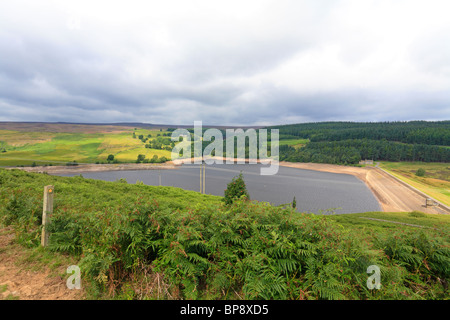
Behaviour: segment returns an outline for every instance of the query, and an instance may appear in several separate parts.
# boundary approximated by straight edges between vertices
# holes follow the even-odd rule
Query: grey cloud
[[[336,120],[372,121],[422,119],[450,119],[448,86],[450,82],[448,52],[448,32],[429,31],[412,44],[405,63],[418,72],[418,81],[423,87],[407,87],[400,81],[393,86],[374,85],[361,88],[357,79],[358,65],[377,51],[379,39],[368,31],[342,25],[342,2],[302,1],[275,2],[259,15],[240,19],[218,12],[179,19],[156,19],[129,23],[97,21],[88,15],[79,19],[77,28],[67,28],[67,14],[61,15],[57,8],[37,9],[33,6],[23,9],[10,3],[0,12],[0,120],[104,122],[140,122],[189,124],[201,119],[205,124],[232,125],[269,124]],[[277,79],[271,77],[271,72],[291,61],[303,58],[299,53],[318,52],[323,48],[337,43],[340,48],[336,63],[343,63],[336,70],[347,72],[350,80],[340,85],[339,80],[330,88],[321,85],[324,74],[308,74],[316,87],[307,89],[297,86],[279,85]],[[439,86],[427,82],[425,76],[436,80]],[[5,12],[17,13],[18,17],[8,17]],[[376,70],[381,80],[385,70]],[[157,33],[165,30],[160,41]],[[289,83],[291,79],[287,78],[280,83]],[[320,66],[321,61],[312,61]],[[303,70],[292,70],[301,74]]]

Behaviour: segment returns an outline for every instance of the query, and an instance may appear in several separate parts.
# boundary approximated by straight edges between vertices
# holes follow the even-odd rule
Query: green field
[[[305,146],[309,141],[309,139],[283,139],[279,141],[279,145],[286,145],[291,146],[295,148],[299,148]]]
[[[339,223],[347,228],[350,228],[356,231],[369,234],[382,233],[393,231],[394,232],[399,229],[414,230],[420,230],[420,227],[428,229],[445,230],[450,226],[450,215],[437,215],[427,214],[420,212],[365,212],[367,213],[362,213],[335,215],[329,216],[329,218]]]
[[[33,162],[37,165],[63,165],[69,162],[87,163],[106,162],[109,155],[113,154],[117,161],[125,163],[135,162],[139,154],[143,154],[148,160],[155,156],[171,159],[171,149],[163,149],[145,148],[145,143],[138,138],[133,138],[133,131],[137,137],[141,135],[152,141],[165,134],[170,134],[168,130],[135,128],[119,128],[105,132],[93,125],[94,131],[85,126],[67,126],[46,124],[47,130],[37,131],[43,129],[39,127],[34,128],[25,127],[26,131],[21,127],[16,130],[0,130],[0,150],[4,149],[7,152],[0,152],[0,166],[31,166]],[[297,149],[309,143],[309,139],[285,139],[279,141],[279,145],[289,145]],[[54,127],[54,131],[47,131]]]
[[[106,162],[108,155],[112,154],[118,162],[135,162],[139,154],[143,154],[150,160],[155,154],[160,158],[163,156],[170,160],[171,152],[168,150],[146,148],[144,143],[138,138],[133,138],[134,128],[127,128],[111,132],[97,132],[93,133],[75,132],[20,131],[8,130],[0,130],[0,149],[7,152],[0,152],[0,166],[16,166],[21,165],[28,166],[33,164],[33,162],[37,165],[44,165],[48,164],[59,165],[74,161],[81,163],[87,163]],[[167,131],[137,129],[135,135],[145,134],[146,138],[150,133],[152,136],[149,140],[157,139],[157,135],[167,133]]]
[[[450,206],[450,163],[416,162],[390,162],[382,161],[380,163],[380,167],[407,183],[443,203]],[[419,168],[425,169],[425,175],[422,177],[416,175],[416,173]]]

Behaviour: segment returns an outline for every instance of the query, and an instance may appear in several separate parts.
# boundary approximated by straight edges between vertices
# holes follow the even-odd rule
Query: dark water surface
[[[280,166],[277,175],[260,175],[261,164],[215,164],[206,166],[206,193],[214,195],[223,196],[228,183],[242,171],[245,182],[251,199],[261,201],[269,202],[275,205],[291,203],[295,195],[298,210],[316,213],[330,209],[337,214],[342,213],[355,213],[381,210],[380,206],[372,193],[364,183],[352,175],[331,173],[300,169]],[[113,181],[123,178],[129,183],[135,183],[139,180],[148,185],[158,185],[161,178],[161,185],[178,187],[189,190],[200,191],[200,167],[196,165],[183,165],[179,169],[114,171],[96,172],[88,172],[82,173],[83,177],[108,181]],[[69,176],[80,175],[76,174],[61,174],[61,176]]]

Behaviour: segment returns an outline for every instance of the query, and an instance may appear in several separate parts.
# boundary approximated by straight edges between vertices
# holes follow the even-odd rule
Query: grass
[[[76,161],[79,163],[85,163],[106,162],[108,155],[112,153],[119,162],[135,162],[139,154],[143,154],[150,159],[156,154],[160,159],[163,156],[170,160],[171,152],[167,150],[160,150],[145,148],[145,144],[140,140],[132,137],[133,127],[127,130],[86,133],[80,132],[47,132],[0,130],[0,149],[6,148],[6,152],[0,152],[0,166],[32,165],[34,161],[38,165],[50,164],[55,165],[60,165],[72,161]],[[142,134],[146,137],[151,134],[150,140],[156,139],[157,135],[165,133],[167,131],[140,129],[135,130],[137,136]]]
[[[145,155],[146,159],[150,159],[155,155],[157,155],[159,159],[163,156],[170,160],[171,156],[171,151],[165,150],[158,150],[149,148],[141,147],[137,147],[135,148],[120,152],[116,154],[116,157],[119,161],[124,162],[135,162],[139,154],[141,154]]]
[[[17,259],[17,264],[21,266],[23,270],[29,270],[35,272],[39,272],[43,271],[47,269],[50,271],[50,276],[63,276],[66,274],[60,272],[61,267],[72,265],[77,263],[77,260],[67,255],[58,253],[59,254],[55,254],[39,246],[40,247],[27,248],[23,248],[23,254]]]
[[[41,174],[34,174],[15,169],[10,170],[0,169],[0,185],[14,184],[28,194],[38,195],[42,198],[43,185],[55,185],[55,208],[72,207],[77,207],[81,210],[104,210],[109,208],[110,206],[120,204],[124,206],[135,202],[140,198],[149,199],[157,197],[160,202],[168,205],[173,209],[184,207],[185,203],[189,203],[193,206],[208,203],[219,203],[221,198],[216,196],[208,195],[203,195],[199,193],[178,188],[162,186],[162,187],[102,181],[91,179],[86,179],[79,176],[71,178]],[[13,181],[17,181],[16,185]]]
[[[450,206],[450,163],[435,163],[413,162],[390,162],[382,161],[380,163],[380,167],[403,181],[443,203]],[[421,177],[414,175],[419,168],[423,168],[425,171],[425,175]]]
[[[449,233],[450,219],[450,215],[434,215],[416,211],[414,212],[371,212],[336,215],[328,215],[329,219],[334,220],[347,229],[357,230],[363,233],[386,232],[398,230],[399,228],[413,230],[417,230],[417,227],[409,226],[405,224],[421,226],[425,228],[431,228],[439,230],[445,230]],[[363,218],[370,218],[383,220],[387,221],[368,220]],[[396,224],[401,223],[405,225]]]
[[[0,249],[0,254],[12,257],[14,258],[14,264],[20,272],[25,271],[30,271],[34,273],[45,273],[49,277],[65,279],[69,276],[66,271],[67,266],[75,265],[80,261],[76,257],[65,254],[64,253],[52,252],[40,246],[30,247],[23,246],[14,239],[6,246]],[[13,239],[15,231],[10,228],[3,228],[0,232],[2,236],[11,236]],[[15,300],[21,297],[10,294],[4,298],[7,300]],[[4,292],[8,289],[6,284],[4,285],[0,285],[0,293]],[[4,226],[0,223],[0,228]]]
[[[420,212],[404,213],[371,212],[355,214],[323,216],[299,213],[288,208],[284,209],[257,202],[238,201],[230,206],[224,204],[222,198],[171,187],[161,187],[94,180],[80,177],[60,177],[14,170],[0,169],[0,219],[13,225],[18,243],[28,247],[30,254],[19,262],[24,265],[44,266],[50,264],[54,270],[65,264],[64,260],[53,258],[54,254],[68,253],[70,258],[77,259],[83,272],[83,281],[93,288],[91,298],[120,298],[241,299],[444,299],[447,293],[442,279],[448,279],[448,245],[450,216],[425,214]],[[39,248],[39,217],[42,211],[42,187],[49,184],[55,185],[54,209],[49,250]],[[367,265],[379,265],[382,271],[382,290],[370,292],[366,289]],[[155,279],[161,280],[167,290],[162,296],[141,296],[145,285],[151,285]],[[427,227],[421,228],[397,224],[392,222],[406,223]],[[361,217],[388,220],[384,221],[366,220]]]
[[[29,132],[21,132],[18,135],[18,131],[8,130],[0,130],[0,141],[2,141],[13,147],[18,147],[23,146],[27,144],[34,144],[49,141],[56,135],[55,133]]]
[[[17,300],[20,298],[17,296],[15,296],[10,293],[9,295],[8,293],[8,297],[7,295],[4,300]],[[6,284],[4,285],[0,285],[0,294],[8,290],[8,286]]]
[[[280,146],[285,145],[291,146],[297,149],[298,148],[300,148],[306,145],[309,141],[309,139],[287,139],[283,140],[280,140],[279,143]]]
[[[7,152],[0,154],[0,163],[4,165],[23,164],[25,165],[33,162],[40,163],[50,163],[67,162],[75,160],[80,163],[87,162],[85,163],[94,162],[97,158],[101,151],[99,148],[102,142],[103,134],[58,133],[49,141],[42,142],[15,147],[11,147],[7,148]]]

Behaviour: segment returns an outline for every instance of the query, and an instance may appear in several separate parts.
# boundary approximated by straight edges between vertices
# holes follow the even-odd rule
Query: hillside
[[[145,129],[114,125],[94,125],[43,123],[0,123],[0,166],[63,165],[73,163],[131,163],[136,162],[139,155],[145,156],[140,162],[164,162],[171,157],[171,144],[167,137],[169,133],[161,128]],[[108,160],[109,155],[113,156],[112,160]]]
[[[450,162],[450,121],[431,122],[423,121],[412,121],[410,122],[375,122],[371,123],[343,122],[326,122],[284,125],[269,127],[269,146],[270,144],[270,129],[278,129],[280,133],[280,161],[307,162],[352,165],[358,164],[360,160],[369,159],[376,161],[395,161]],[[7,166],[28,165],[52,165],[69,163],[75,161],[79,163],[103,163],[116,161],[125,163],[136,162],[140,154],[142,162],[164,162],[171,159],[171,151],[175,144],[170,138],[174,128],[169,126],[142,124],[136,124],[136,128],[130,125],[96,125],[53,123],[0,123],[0,165]],[[225,138],[226,127],[217,126]],[[206,141],[202,141],[203,149],[210,144]],[[249,147],[247,143],[245,153],[248,158]],[[203,131],[208,129],[205,125]]]
[[[17,243],[33,248],[39,247],[43,185],[55,185],[55,207],[51,220],[49,253],[69,255],[77,260],[82,272],[82,280],[89,297],[93,298],[222,299],[444,299],[448,296],[450,255],[449,246],[449,217],[419,213],[401,214],[376,213],[342,217],[301,214],[289,208],[273,207],[267,204],[240,200],[227,207],[220,198],[169,187],[157,187],[91,180],[80,177],[65,178],[14,170],[0,169],[0,218],[3,225],[14,228]],[[377,265],[381,271],[381,290],[372,290],[367,287],[367,267]],[[367,220],[371,217],[388,221]]]
[[[303,148],[295,148],[289,145],[280,145],[280,159],[292,162],[306,162],[348,164],[358,164],[359,160],[369,159],[377,161],[412,161],[435,162],[450,162],[450,121],[429,122],[425,121],[412,121],[410,122],[370,122],[366,123],[350,122],[328,122],[297,124],[271,127],[279,129],[280,135],[280,140],[305,139],[311,141]]]

